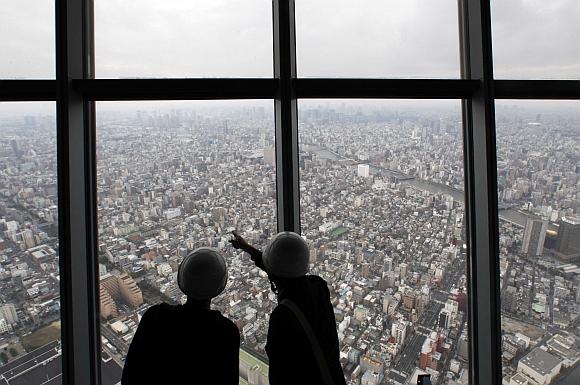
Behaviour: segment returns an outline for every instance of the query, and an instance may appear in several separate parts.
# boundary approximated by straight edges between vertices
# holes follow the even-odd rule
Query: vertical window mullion
[[[274,66],[274,76],[278,81],[275,103],[276,163],[277,187],[277,198],[278,230],[300,232],[298,164],[298,126],[297,101],[293,81],[296,77],[296,54],[294,0],[273,0]]]
[[[468,273],[470,296],[469,312],[470,328],[470,352],[471,382],[478,385],[501,384],[501,348],[499,294],[497,184],[495,128],[495,113],[494,108],[490,5],[489,0],[460,0],[460,18],[462,62],[462,77],[466,79],[478,79],[482,84],[471,98],[463,102],[464,139],[466,183],[465,181],[469,260]]]
[[[89,55],[91,32],[88,26],[93,25],[88,16],[92,0],[57,0],[56,5],[57,123],[59,209],[59,250],[61,282],[62,346],[63,383],[69,384],[94,385],[98,383],[99,371],[98,348],[98,314],[95,269],[95,201],[93,177],[94,173],[94,139],[90,122],[90,105],[84,101],[83,96],[72,87],[72,79],[90,78],[92,69]]]

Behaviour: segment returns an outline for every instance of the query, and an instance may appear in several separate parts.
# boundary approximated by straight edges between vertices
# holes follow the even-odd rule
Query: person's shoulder
[[[158,317],[166,315],[173,312],[175,307],[166,303],[159,303],[161,304],[156,304],[151,306],[147,309],[143,315],[142,320],[145,319],[157,319]]]
[[[307,275],[305,276],[307,280],[314,283],[327,285],[327,282],[321,277],[317,275]]]
[[[289,319],[288,317],[293,314],[292,310],[287,306],[284,304],[284,300],[283,300],[275,307],[270,316],[270,323],[275,323],[281,321],[285,321]]]
[[[306,278],[308,281],[308,282],[312,284],[320,287],[327,290],[328,292],[328,283],[321,277],[317,275],[307,275]]]
[[[239,330],[237,325],[231,320],[226,317],[220,312],[216,310],[212,310],[212,313],[219,326],[223,328],[228,330],[229,332],[234,333],[239,336]]]

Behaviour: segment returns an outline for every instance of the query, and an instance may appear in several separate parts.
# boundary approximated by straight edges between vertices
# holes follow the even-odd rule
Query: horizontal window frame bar
[[[248,99],[275,99],[280,80],[271,78],[185,79],[173,79],[84,79],[72,80],[73,88],[82,94],[86,100],[102,101],[157,100],[225,100]],[[332,79],[323,78],[313,79],[301,78],[293,80],[297,98],[302,99],[397,99],[469,99],[479,88],[480,80],[452,79]],[[494,99],[549,100],[580,100],[580,80],[494,80]],[[6,79],[0,81],[0,102],[53,101],[57,100],[56,80],[34,80]]]
[[[340,79],[333,78],[329,79],[325,78],[311,79],[300,78],[295,80],[296,93],[298,98],[319,98],[324,99],[328,98],[347,99],[353,98],[368,99],[458,99],[470,98],[480,87],[480,82],[476,80],[454,79]]]
[[[56,101],[57,87],[56,80],[0,80],[0,101],[5,102],[32,101]]]
[[[494,93],[495,99],[548,99],[571,100],[580,99],[580,80],[494,80]]]
[[[93,79],[73,80],[73,88],[82,93],[87,100],[98,101],[161,100],[223,100],[246,99],[274,99],[279,82],[275,79],[246,78],[216,79],[173,79]]]

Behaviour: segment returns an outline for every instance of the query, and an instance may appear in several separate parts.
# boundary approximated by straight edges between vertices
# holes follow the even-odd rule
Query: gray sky
[[[124,77],[272,77],[272,43],[271,0],[95,0],[97,76],[107,78]],[[459,77],[457,0],[296,0],[298,76],[312,77]],[[495,73],[497,78],[565,78],[580,79],[580,0],[492,0]],[[0,0],[0,78],[54,78],[54,0]]]

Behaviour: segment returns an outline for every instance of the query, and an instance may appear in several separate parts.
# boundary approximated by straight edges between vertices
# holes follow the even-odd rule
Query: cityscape
[[[340,359],[348,385],[415,385],[419,375],[428,374],[436,385],[468,385],[469,377],[468,282],[461,109],[459,101],[390,103],[308,101],[299,103],[299,146],[301,231],[310,248],[311,273],[323,277],[329,285],[341,350]],[[101,378],[104,385],[118,384],[126,352],[146,308],[162,301],[174,304],[187,300],[176,285],[177,268],[184,255],[199,246],[215,246],[226,255],[230,277],[225,292],[213,300],[211,305],[237,324],[241,335],[240,384],[267,385],[268,366],[265,348],[269,315],[277,303],[266,275],[245,255],[228,244],[233,229],[261,248],[276,231],[276,166],[273,103],[242,103],[182,104],[96,103],[96,137],[98,220],[99,298],[101,317]],[[580,375],[580,111],[504,102],[497,106],[497,149],[503,385],[573,385]],[[60,383],[60,347],[56,149],[55,115],[32,112],[26,116],[0,117],[0,384]]]

